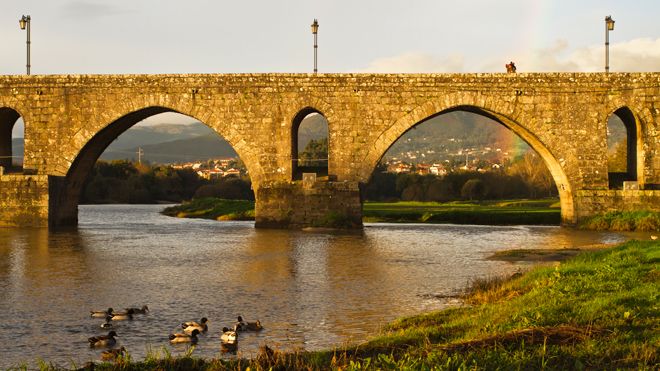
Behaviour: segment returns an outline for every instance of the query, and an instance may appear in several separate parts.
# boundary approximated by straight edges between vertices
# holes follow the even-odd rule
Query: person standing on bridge
[[[514,62],[512,60],[511,62],[505,65],[508,74],[509,73],[516,73],[516,67]]]

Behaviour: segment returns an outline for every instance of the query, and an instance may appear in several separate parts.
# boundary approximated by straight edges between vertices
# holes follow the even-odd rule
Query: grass
[[[660,231],[660,212],[644,211],[630,211],[628,212],[610,212],[592,217],[587,219],[580,224],[580,228],[585,229],[623,231]]]
[[[165,215],[186,218],[199,218],[219,220],[254,220],[254,201],[240,200],[230,200],[214,198],[200,198],[175,206],[169,207],[161,212]]]
[[[459,201],[445,203],[429,202],[397,202],[393,203],[375,202],[365,202],[363,209],[364,222],[395,222],[477,224],[499,225],[532,224],[558,225],[560,221],[560,209],[555,206],[557,199],[544,199],[542,200],[515,200],[475,202]]]
[[[528,272],[504,278],[491,278],[475,281],[464,295],[466,306],[400,319],[387,326],[383,333],[362,344],[329,351],[281,353],[263,346],[258,358],[250,360],[207,360],[190,357],[152,357],[142,362],[127,362],[107,363],[95,366],[97,370],[244,370],[324,369],[359,370],[375,369],[392,370],[509,370],[620,369],[657,370],[660,365],[659,351],[660,339],[660,241],[631,241],[616,247],[584,253],[555,266],[538,267]]]

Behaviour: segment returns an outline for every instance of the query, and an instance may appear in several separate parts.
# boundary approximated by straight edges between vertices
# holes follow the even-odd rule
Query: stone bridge
[[[0,76],[0,160],[9,171],[7,159],[11,154],[11,130],[18,116],[25,121],[24,168],[0,176],[0,226],[61,226],[77,224],[78,202],[83,182],[98,157],[117,136],[146,117],[165,112],[179,112],[205,123],[231,144],[249,171],[256,197],[256,227],[298,227],[323,224],[329,217],[361,225],[360,184],[367,182],[381,157],[402,134],[427,118],[451,111],[462,110],[484,115],[511,129],[540,154],[556,182],[561,202],[562,225],[573,225],[588,216],[605,211],[647,209],[660,210],[660,73],[526,73],[514,74],[284,74]],[[328,121],[329,141],[328,178],[297,180],[296,153],[297,129],[303,117],[310,112],[322,113]],[[626,174],[607,174],[607,120],[614,113],[627,125],[628,163]],[[627,181],[623,190],[613,185],[614,178]]]

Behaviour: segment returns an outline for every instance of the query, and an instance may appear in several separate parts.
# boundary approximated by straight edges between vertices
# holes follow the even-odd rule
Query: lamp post
[[[21,30],[23,30],[27,29],[27,39],[26,43],[27,47],[27,65],[26,63],[27,71],[27,75],[30,75],[30,43],[31,45],[30,36],[30,23],[31,19],[30,15],[23,15],[21,19],[20,18],[19,23]]]
[[[318,70],[317,67],[317,49],[318,51],[317,37],[319,25],[317,19],[314,19],[314,21],[311,26],[312,32],[314,36],[314,73],[316,74]]]
[[[613,31],[615,22],[611,17],[612,16],[606,16],[605,19],[605,72],[609,74],[609,31]]]

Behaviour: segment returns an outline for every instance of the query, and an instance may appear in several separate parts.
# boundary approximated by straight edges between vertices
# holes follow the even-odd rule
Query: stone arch
[[[308,116],[315,113],[321,115],[323,118],[323,122],[325,125],[325,133],[328,140],[328,146],[330,141],[329,128],[329,122],[324,113],[313,107],[307,106],[297,112],[291,122],[291,180],[302,180],[302,172],[313,172],[322,175],[327,175],[328,171],[328,160],[326,160],[322,163],[306,164],[301,162],[299,151],[300,129],[301,125]]]
[[[465,99],[465,95],[452,95],[447,97],[442,101],[430,101],[415,108],[407,114],[397,120],[379,136],[374,145],[366,155],[359,176],[361,180],[367,182],[381,158],[394,143],[406,132],[423,121],[442,114],[454,111],[465,111],[478,114],[492,119],[508,128],[522,139],[540,155],[551,174],[557,187],[560,199],[562,224],[572,225],[577,222],[574,195],[571,185],[561,162],[539,138],[520,124],[519,122],[531,122],[533,118],[520,114],[516,115],[515,106],[502,99],[495,100],[493,104],[478,97],[471,99]]]
[[[9,107],[0,107],[0,164],[4,169],[5,172],[13,172],[20,171],[20,167],[14,166],[13,161],[16,155],[13,147],[12,136],[13,129],[18,119],[24,117],[16,110]]]
[[[96,161],[113,140],[134,125],[147,118],[165,112],[180,113],[196,119],[208,126],[230,143],[246,166],[249,176],[255,184],[255,192],[258,185],[259,178],[263,173],[257,161],[249,154],[241,155],[244,151],[238,143],[234,132],[230,138],[221,134],[215,122],[201,121],[196,116],[171,108],[163,106],[147,106],[113,119],[96,131],[90,130],[80,130],[74,135],[73,142],[83,144],[75,149],[71,159],[67,159],[69,163],[65,176],[50,177],[50,193],[49,222],[52,227],[69,226],[77,225],[78,202],[85,180]]]
[[[653,165],[646,162],[652,160],[652,156],[646,156],[645,144],[648,139],[656,136],[651,131],[657,130],[653,124],[654,122],[651,112],[647,109],[636,104],[632,104],[622,99],[614,99],[607,107],[603,115],[599,118],[599,122],[604,123],[605,141],[604,145],[606,150],[608,134],[607,133],[608,120],[612,115],[616,115],[623,121],[626,128],[627,136],[626,135],[628,154],[628,170],[625,176],[626,180],[636,180],[641,190],[647,182],[647,174],[644,168],[651,168]],[[617,177],[608,174],[608,181],[610,184],[610,189],[614,185],[612,181]]]

